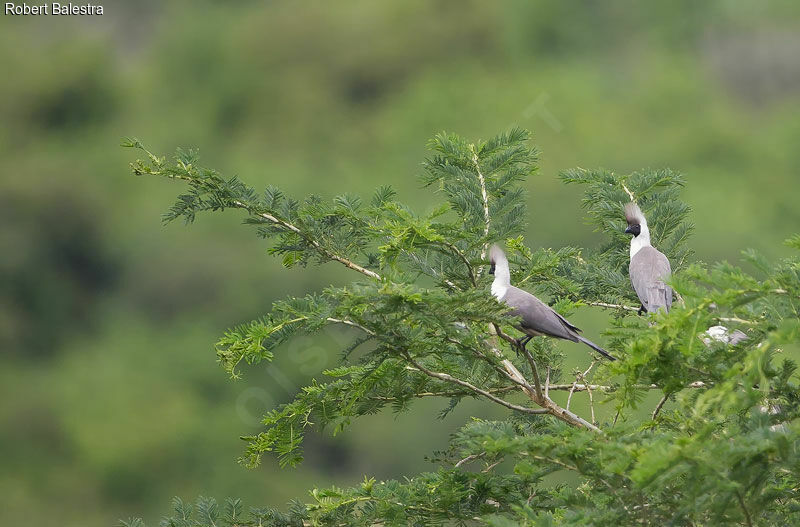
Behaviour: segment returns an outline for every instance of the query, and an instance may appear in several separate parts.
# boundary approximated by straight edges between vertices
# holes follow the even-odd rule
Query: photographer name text
[[[6,2],[4,9],[4,14],[16,16],[35,15],[103,15],[103,5],[87,4],[57,3],[30,5],[25,3],[19,4]]]

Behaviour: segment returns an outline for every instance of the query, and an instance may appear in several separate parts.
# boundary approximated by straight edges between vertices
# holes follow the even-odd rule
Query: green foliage
[[[791,524],[799,521],[798,391],[794,363],[783,351],[800,342],[800,260],[796,257],[772,264],[753,250],[743,253],[756,275],[724,262],[707,267],[692,261],[685,243],[692,230],[688,207],[680,199],[683,178],[667,170],[636,172],[627,176],[580,169],[564,172],[562,180],[583,185],[589,222],[609,239],[596,249],[530,249],[524,243],[525,178],[535,172],[537,155],[525,131],[514,130],[486,142],[470,143],[454,135],[439,134],[429,143],[434,155],[426,161],[422,183],[436,186],[446,202],[423,216],[398,201],[391,189],[381,187],[367,206],[356,197],[290,199],[272,187],[261,195],[237,179],[200,167],[195,152],[180,151],[174,163],[152,154],[134,139],[125,143],[146,153],[148,159],[132,163],[133,172],[186,181],[190,190],[179,197],[164,219],[192,221],[199,212],[238,208],[286,265],[333,262],[359,273],[353,284],[275,303],[269,314],[228,331],[217,343],[218,360],[231,376],[239,376],[238,364],[272,360],[280,344],[302,333],[314,333],[330,323],[351,328],[353,335],[339,366],[263,417],[264,431],[249,437],[243,463],[257,465],[265,453],[276,455],[283,466],[301,463],[304,436],[309,427],[343,429],[359,418],[389,407],[395,412],[406,411],[414,399],[437,396],[450,402],[445,414],[467,396],[492,401],[511,412],[505,421],[469,421],[452,439],[449,450],[436,457],[440,469],[398,482],[367,479],[358,487],[313,489],[309,504],[293,504],[286,515],[266,508],[245,512],[239,500],[229,500],[221,513],[215,501],[201,497],[193,507],[175,499],[175,513],[161,525],[423,525],[483,523],[489,525],[652,525]],[[507,241],[514,283],[537,292],[563,314],[581,307],[609,308],[608,348],[622,360],[603,364],[591,380],[586,372],[562,384],[562,354],[550,339],[533,339],[529,352],[514,346],[507,309],[488,293],[486,245],[499,239]],[[653,241],[673,262],[672,284],[679,298],[668,315],[632,316],[634,296],[626,275],[628,239],[624,235],[622,206],[633,196],[649,219]],[[582,418],[553,402],[548,391],[583,391],[616,407],[615,419],[595,425],[594,416]],[[711,336],[706,329],[721,324],[744,332],[747,338],[735,344]],[[649,419],[638,412],[651,389],[664,395]],[[554,474],[570,473],[571,483],[554,483]]]

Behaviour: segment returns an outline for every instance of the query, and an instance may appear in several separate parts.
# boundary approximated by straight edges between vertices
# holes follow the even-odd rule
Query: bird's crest
[[[500,260],[505,260],[505,255],[503,251],[497,244],[493,244],[490,248],[489,254],[491,263],[496,264]]]
[[[643,214],[638,205],[634,202],[629,202],[624,206],[626,220],[629,225],[633,225],[642,224],[646,222],[645,218]]]

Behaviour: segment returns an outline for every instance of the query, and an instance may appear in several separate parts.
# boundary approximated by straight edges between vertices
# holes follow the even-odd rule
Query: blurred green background
[[[428,137],[444,129],[478,140],[515,126],[529,128],[543,153],[540,174],[529,181],[528,244],[594,246],[602,238],[581,222],[580,189],[559,184],[557,171],[570,167],[604,167],[623,173],[642,168],[668,166],[687,175],[686,197],[698,229],[691,243],[701,261],[738,260],[740,249],[753,246],[774,259],[789,254],[779,243],[800,228],[800,6],[795,2],[528,2],[428,1],[240,2],[105,2],[103,17],[0,17],[0,424],[0,525],[106,526],[132,514],[156,520],[173,495],[243,496],[252,505],[282,504],[315,485],[356,483],[364,474],[400,478],[432,467],[423,457],[446,446],[448,435],[468,414],[486,410],[469,404],[442,422],[433,418],[447,401],[419,403],[410,414],[372,416],[335,438],[327,432],[309,436],[307,461],[297,470],[280,470],[270,458],[256,471],[235,464],[244,445],[237,437],[259,430],[258,417],[334,362],[348,335],[334,331],[287,345],[273,366],[247,369],[243,381],[230,382],[215,362],[212,343],[228,327],[265,313],[273,300],[353,278],[338,267],[284,270],[234,212],[201,217],[191,229],[160,223],[160,215],[182,189],[172,182],[131,176],[126,166],[137,154],[117,146],[122,136],[137,135],[155,152],[170,153],[178,146],[198,146],[204,163],[259,187],[275,184],[297,198],[314,191],[328,197],[344,191],[367,194],[382,183],[396,186],[400,198],[424,210],[438,199],[416,182]],[[580,312],[573,318],[592,335],[599,334],[606,314]],[[581,348],[563,345],[576,366],[589,363]]]

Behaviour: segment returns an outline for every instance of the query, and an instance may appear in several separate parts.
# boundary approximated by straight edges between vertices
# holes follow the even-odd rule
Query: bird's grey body
[[[629,271],[631,282],[643,306],[647,312],[653,312],[663,308],[667,313],[670,309],[672,302],[672,288],[663,281],[671,274],[670,263],[665,255],[651,246],[641,248],[630,260]]]
[[[521,323],[517,328],[530,337],[537,336],[549,336],[575,342],[581,342],[595,350],[610,360],[616,360],[607,351],[580,335],[580,329],[572,324],[549,306],[528,292],[510,285],[510,274],[507,260],[502,250],[496,246],[492,246],[490,256],[495,276],[492,286],[492,294],[500,301],[513,308],[511,315],[521,317]]]
[[[630,255],[629,274],[631,282],[644,310],[648,312],[655,312],[661,309],[668,313],[672,304],[672,288],[664,282],[671,273],[670,263],[666,256],[651,245],[649,229],[645,217],[637,205],[632,202],[626,205],[625,209],[626,219],[628,226],[625,232],[633,235],[630,248]]]

